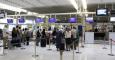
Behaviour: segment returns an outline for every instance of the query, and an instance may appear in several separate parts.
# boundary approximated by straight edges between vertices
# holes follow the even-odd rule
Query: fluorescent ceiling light
[[[76,0],[69,0],[72,4],[76,10],[78,10],[78,6],[76,2]]]
[[[83,9],[87,9],[87,1],[86,0],[82,0]]]
[[[1,9],[5,9],[17,12],[27,12],[27,10],[15,7],[11,6],[6,4],[0,3],[0,7]]]
[[[29,12],[28,10],[27,15],[37,15],[38,13],[33,12]]]

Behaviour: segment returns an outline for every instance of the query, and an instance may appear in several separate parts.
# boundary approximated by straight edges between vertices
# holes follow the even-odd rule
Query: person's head
[[[21,27],[18,28],[21,29]]]
[[[57,31],[57,28],[54,28],[54,31]]]
[[[25,31],[24,27],[23,30],[24,31]]]
[[[16,29],[17,28],[13,27],[12,31],[16,31]]]
[[[27,31],[27,28],[25,28],[25,31]]]
[[[42,30],[45,31],[45,29]]]
[[[73,27],[73,29],[76,29],[76,27]]]
[[[15,30],[15,27],[13,27],[13,30]]]
[[[69,27],[68,29],[67,27],[66,31],[70,31]]]
[[[39,26],[37,26],[37,29],[39,29]]]
[[[17,25],[16,28],[19,28],[19,25]]]

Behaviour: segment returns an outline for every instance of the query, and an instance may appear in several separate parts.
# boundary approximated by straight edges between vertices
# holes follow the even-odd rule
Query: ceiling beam
[[[25,14],[17,15],[7,15],[8,17],[17,16],[34,16],[45,15],[45,16],[48,15],[64,15],[77,14],[96,14],[96,12],[74,12],[70,13],[56,13],[44,14],[35,14],[29,15]]]

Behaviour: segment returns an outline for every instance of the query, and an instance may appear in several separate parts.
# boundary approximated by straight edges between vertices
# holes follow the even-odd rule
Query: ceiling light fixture
[[[87,10],[87,1],[86,0],[82,0],[83,9]]]
[[[78,10],[78,6],[76,2],[76,0],[69,0],[72,4],[76,10]]]

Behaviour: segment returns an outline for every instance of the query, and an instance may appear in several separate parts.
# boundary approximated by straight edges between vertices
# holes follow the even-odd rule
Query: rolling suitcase
[[[42,38],[41,41],[41,47],[46,47],[46,39]]]

